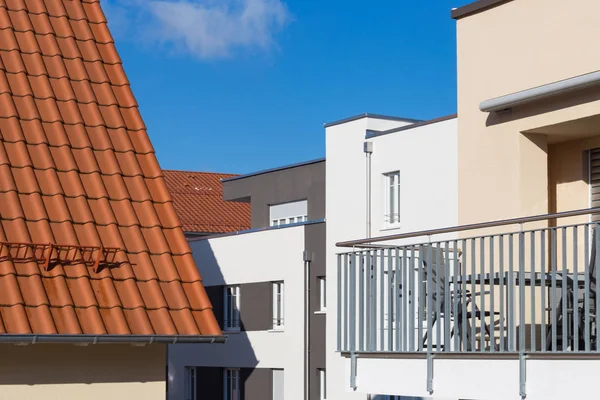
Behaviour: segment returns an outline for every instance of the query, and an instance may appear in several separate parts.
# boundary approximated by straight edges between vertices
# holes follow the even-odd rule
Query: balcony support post
[[[428,352],[427,355],[427,391],[431,396],[433,393],[433,354]]]
[[[350,385],[351,389],[355,391],[357,388],[356,380],[357,374],[357,355],[355,351],[351,351],[350,354]]]
[[[520,381],[519,388],[519,393],[522,399],[524,399],[527,397],[526,386],[526,358],[527,358],[526,354],[520,352],[519,357],[519,377]]]

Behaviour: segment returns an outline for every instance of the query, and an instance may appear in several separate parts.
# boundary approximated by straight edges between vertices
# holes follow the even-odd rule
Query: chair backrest
[[[595,296],[596,290],[596,282],[597,264],[596,262],[597,246],[596,244],[600,229],[600,225],[593,226],[592,241],[590,256],[590,260],[588,270],[590,281],[590,290]]]

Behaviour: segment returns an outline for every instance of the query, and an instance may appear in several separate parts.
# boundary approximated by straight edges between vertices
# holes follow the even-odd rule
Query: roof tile
[[[99,3],[79,0],[0,0],[0,241],[76,244],[91,246],[119,247],[114,266],[94,272],[89,264],[54,261],[48,271],[35,262],[0,262],[0,333],[88,334],[221,334],[211,310],[196,266],[182,232],[159,166]]]

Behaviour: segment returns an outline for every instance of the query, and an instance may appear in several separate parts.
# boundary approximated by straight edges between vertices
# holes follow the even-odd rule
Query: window
[[[270,216],[271,226],[279,226],[303,222],[308,220],[307,215],[307,200],[300,200],[302,201],[297,201],[273,205],[270,206]]]
[[[239,286],[225,286],[224,305],[224,330],[240,330],[240,319],[239,315],[240,303],[240,293]]]
[[[272,369],[272,379],[273,387],[272,385],[273,400],[284,400],[284,369]]]
[[[318,369],[319,379],[319,389],[320,397],[319,395],[320,400],[326,400],[326,373],[325,369]]]
[[[400,171],[390,172],[391,173],[384,174],[384,198],[385,206],[384,223],[389,226],[398,224],[400,221]]]
[[[282,329],[284,325],[284,282],[273,282],[273,329]]]
[[[326,278],[324,277],[318,277],[319,289],[319,301],[320,307],[318,308],[322,311],[326,311]]]
[[[239,370],[235,369],[225,369],[224,374],[224,400],[240,400],[239,389]]]
[[[193,400],[197,399],[197,372],[196,367],[186,367],[186,392],[185,396],[186,400]]]

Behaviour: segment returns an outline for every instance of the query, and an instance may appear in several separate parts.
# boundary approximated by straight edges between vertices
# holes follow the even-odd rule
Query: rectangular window
[[[197,377],[196,379],[197,372],[196,367],[186,367],[186,392],[185,396],[186,400],[193,400],[197,399]]]
[[[272,381],[273,385],[272,390],[273,396],[273,400],[284,400],[284,369],[272,369]]]
[[[320,397],[319,395],[320,400],[326,400],[326,373],[325,369],[318,369],[319,379],[319,389]]]
[[[282,329],[284,326],[284,282],[273,282],[273,329]]]
[[[324,277],[318,277],[319,287],[319,298],[320,310],[325,312],[326,308],[326,278]]]
[[[240,330],[240,318],[239,314],[240,306],[240,290],[239,286],[226,286],[224,296],[224,330]]]
[[[239,370],[235,369],[224,369],[224,400],[240,400],[239,389]]]
[[[384,174],[384,196],[385,208],[384,221],[386,225],[397,225],[400,221],[400,171],[396,171]]]
[[[299,223],[303,221],[307,221],[307,200],[300,200],[302,201],[297,201],[279,204],[270,205],[269,209],[271,224],[271,226],[278,226],[290,224]]]

